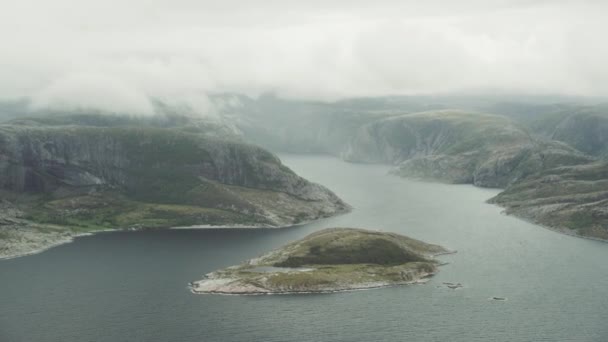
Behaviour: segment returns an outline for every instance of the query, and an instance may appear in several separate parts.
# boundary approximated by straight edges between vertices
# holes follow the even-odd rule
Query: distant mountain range
[[[234,160],[229,151],[240,151],[238,160],[248,161],[235,167],[239,170],[262,164],[283,175],[282,166],[262,150],[246,143],[253,143],[277,152],[312,153],[330,154],[352,162],[383,163],[395,166],[393,173],[400,176],[451,183],[464,183],[506,189],[491,202],[506,207],[508,213],[567,232],[589,237],[608,238],[606,204],[604,200],[608,151],[608,107],[600,99],[500,96],[437,96],[362,98],[331,103],[285,100],[268,95],[255,99],[233,94],[221,94],[210,97],[216,108],[215,116],[182,115],[177,111],[159,104],[159,115],[145,118],[87,113],[49,113],[23,114],[24,110],[3,129],[4,136],[19,137],[53,133],[53,140],[78,135],[90,136],[90,142],[110,135],[112,143],[139,146],[144,141],[154,141],[153,146],[163,146],[168,141],[187,141],[191,146],[186,154],[195,156],[199,153],[216,153],[211,160]],[[140,158],[142,169],[132,170],[131,175],[144,175],[155,165],[180,165],[169,161],[176,150],[166,150],[150,159],[143,148],[131,150],[129,160]],[[233,198],[234,190],[227,191],[226,186],[264,187],[263,176],[250,185],[211,178],[220,194],[206,205],[220,198]],[[346,206],[327,194],[321,203],[332,203],[328,212],[302,213],[302,220],[342,211]],[[295,218],[273,220],[268,215],[258,223],[275,225],[296,222]],[[206,184],[207,174],[193,174],[191,183],[184,184],[184,189],[196,184]],[[151,185],[159,175],[152,173],[128,183],[135,184],[140,181]],[[168,180],[158,188],[177,186]],[[47,209],[37,212],[39,218],[48,215]],[[240,222],[251,222],[251,216],[243,216]],[[244,157],[251,154],[259,156],[252,161]],[[138,191],[149,199],[156,195]],[[125,142],[126,136],[139,136]],[[237,191],[239,200],[246,195]],[[122,191],[120,196],[134,196]],[[248,213],[257,212],[247,206]],[[83,144],[75,140],[68,144]]]
[[[477,186],[502,188],[506,191],[491,201],[507,208],[508,213],[572,234],[607,239],[608,235],[606,190],[604,183],[608,177],[602,170],[608,168],[608,107],[599,99],[585,99],[550,97],[507,98],[503,97],[390,97],[371,99],[356,99],[335,103],[293,102],[268,97],[255,101],[250,100],[243,106],[225,114],[241,132],[243,138],[274,150],[301,153],[328,153],[352,162],[383,163],[395,166],[393,173],[401,176],[452,183],[469,183]]]

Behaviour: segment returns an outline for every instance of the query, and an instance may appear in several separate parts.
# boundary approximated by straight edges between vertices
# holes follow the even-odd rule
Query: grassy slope
[[[46,201],[42,200],[34,206],[25,209],[25,218],[41,224],[48,224],[68,227],[75,231],[85,231],[124,228],[157,228],[194,225],[204,222],[218,225],[225,224],[253,224],[257,223],[249,216],[233,211],[195,205],[179,204],[167,204],[137,201],[132,200],[119,193],[113,192],[103,192]],[[260,224],[266,223],[260,220]]]
[[[432,245],[396,234],[370,231],[360,229],[337,228],[322,230],[285,246],[277,253],[271,253],[271,257],[259,259],[261,263],[275,266],[296,267],[317,264],[354,264],[367,263],[383,265],[400,264],[415,261],[426,261],[424,255],[434,254],[445,250],[441,246]]]

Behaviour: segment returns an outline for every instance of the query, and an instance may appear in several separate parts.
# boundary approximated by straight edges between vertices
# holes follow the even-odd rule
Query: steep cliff
[[[75,126],[21,124],[0,126],[0,190],[3,199],[13,204],[20,214],[11,217],[39,224],[58,226],[74,231],[107,229],[201,225],[238,225],[278,227],[333,215],[347,210],[348,206],[329,190],[317,184],[308,182],[283,165],[276,156],[258,147],[238,142],[220,140],[176,129]]]

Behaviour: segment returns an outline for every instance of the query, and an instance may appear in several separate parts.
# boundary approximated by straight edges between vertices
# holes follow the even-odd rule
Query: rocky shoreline
[[[72,242],[79,237],[88,236],[103,232],[143,230],[147,228],[109,229],[105,229],[93,230],[85,232],[75,232],[64,227],[40,225],[17,217],[21,214],[18,211],[7,213],[7,210],[0,210],[0,254],[0,260],[10,259],[37,254],[58,246]],[[153,228],[156,229],[276,229],[289,228],[302,225],[326,218],[322,217],[316,219],[303,221],[296,224],[281,226],[281,227],[266,225],[245,225],[241,224],[225,225],[209,225],[182,226],[163,228]],[[338,213],[336,215],[344,214],[350,212],[350,207],[346,210]]]
[[[0,260],[4,260],[37,254],[58,246],[69,243],[74,241],[74,238],[81,235],[76,235],[62,234],[62,236],[50,241],[47,239],[41,242],[36,242],[35,239],[30,239],[26,242],[17,242],[2,240],[0,244]]]
[[[41,253],[50,249],[56,247],[73,242],[76,238],[114,230],[105,229],[86,232],[75,232],[68,230],[59,230],[54,227],[50,229],[46,227],[38,226],[34,224],[22,225],[18,227],[9,227],[0,225],[0,233],[3,237],[0,241],[0,260],[4,260],[27,256]]]
[[[345,284],[341,287],[330,287],[322,289],[312,290],[289,290],[271,291],[263,288],[255,287],[245,287],[239,283],[239,279],[234,279],[234,283],[227,283],[215,282],[214,278],[204,279],[190,283],[188,287],[191,292],[195,294],[241,295],[278,295],[301,294],[325,294],[366,290],[408,285],[423,284],[429,281],[431,277],[437,273],[435,271],[430,273],[420,273],[419,277],[410,281],[396,282],[379,282],[351,284]]]

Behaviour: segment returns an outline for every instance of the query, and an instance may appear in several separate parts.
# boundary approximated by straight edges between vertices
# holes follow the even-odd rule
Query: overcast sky
[[[378,0],[372,1],[322,0],[220,0],[0,0],[0,99],[29,97],[37,108],[87,107],[144,114],[151,112],[150,97],[188,105],[201,113],[209,109],[205,94],[216,92],[238,92],[254,96],[267,91],[288,98],[331,100],[347,97],[395,94],[423,94],[496,91],[516,93],[608,96],[608,20],[608,1],[528,0]]]

